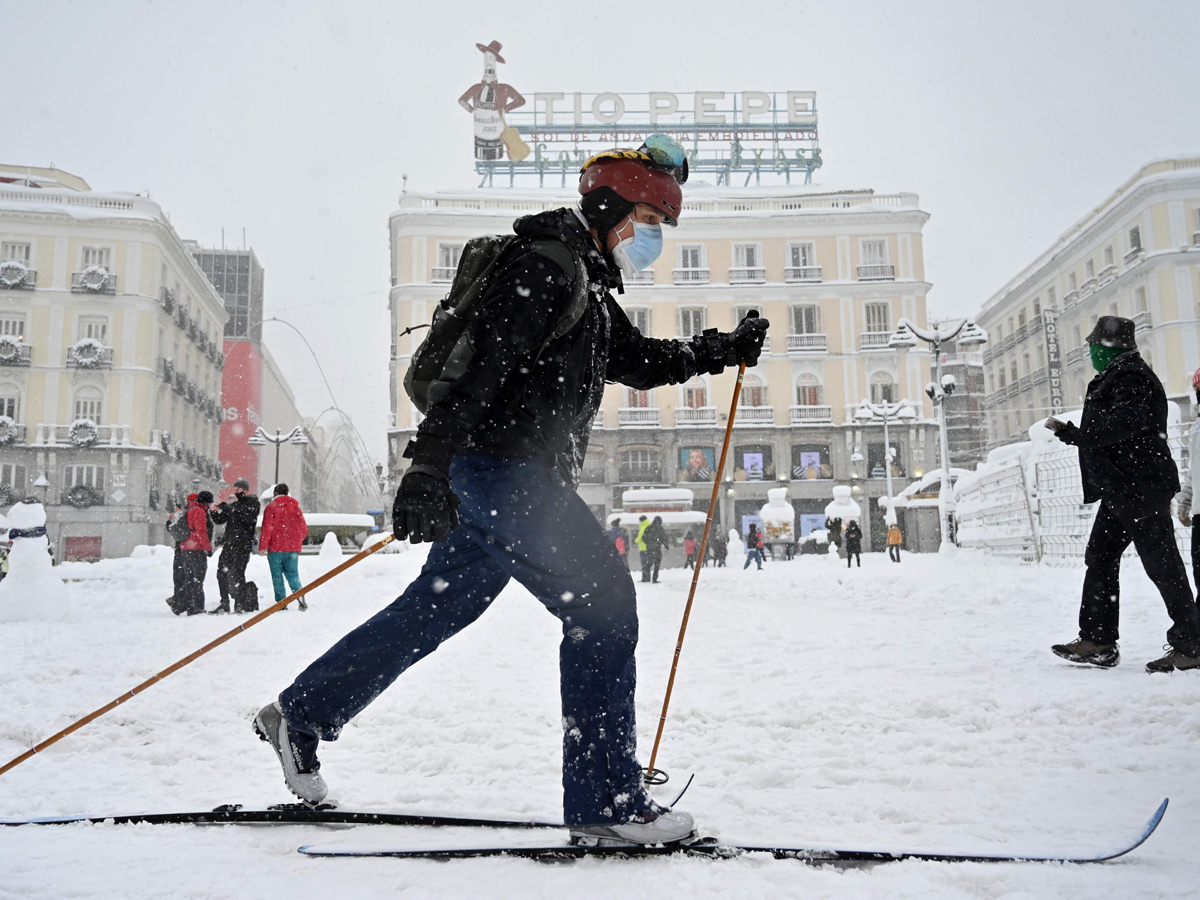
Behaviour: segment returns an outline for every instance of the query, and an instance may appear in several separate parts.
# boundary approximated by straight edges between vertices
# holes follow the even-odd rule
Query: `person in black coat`
[[[250,490],[249,481],[243,477],[234,482],[235,493],[233,503],[223,502],[212,513],[213,522],[226,525],[222,550],[218,566],[217,577],[220,593],[220,603],[211,613],[230,613],[230,597],[234,602],[234,611],[238,613],[252,612],[258,609],[257,598],[249,595],[245,581],[245,571],[254,547],[255,534],[260,505],[258,500]]]
[[[847,565],[849,569],[851,565],[851,558],[853,557],[858,566],[861,567],[861,550],[862,532],[860,527],[856,521],[851,520],[845,530],[845,542],[847,554]]]
[[[649,575],[651,583],[657,583],[664,549],[670,547],[670,540],[663,525],[661,516],[655,516],[650,526],[648,526],[643,535],[643,541],[646,545],[647,549],[642,555],[643,575]]]
[[[1085,503],[1100,503],[1085,554],[1085,575],[1077,641],[1051,647],[1055,654],[1070,661],[1108,667],[1118,664],[1119,575],[1121,555],[1132,541],[1145,570],[1158,589],[1173,623],[1167,634],[1169,649],[1165,656],[1146,665],[1149,672],[1200,668],[1200,617],[1174,537],[1169,503],[1179,490],[1178,471],[1165,438],[1167,427],[1167,400],[1161,382],[1136,350],[1134,321],[1114,316],[1101,316],[1087,339],[1097,374],[1088,386],[1080,426],[1050,418],[1046,424],[1061,441],[1078,447]]]

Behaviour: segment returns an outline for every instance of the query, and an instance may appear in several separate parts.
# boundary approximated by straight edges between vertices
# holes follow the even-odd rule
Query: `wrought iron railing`
[[[870,265],[861,265],[857,267],[857,279],[860,281],[872,281],[895,280],[895,269],[894,265],[874,264]]]
[[[785,283],[791,283],[818,282],[822,281],[821,266],[802,266],[800,267],[785,267]]]
[[[815,424],[830,423],[832,419],[832,406],[818,406],[798,405],[790,407],[790,424]]]
[[[618,410],[618,426],[658,426],[660,421],[660,410],[656,407],[636,407],[634,408],[622,408]]]
[[[789,353],[823,352],[827,350],[827,339],[825,334],[808,334],[789,334],[787,348]]]
[[[707,283],[710,281],[710,273],[708,268],[678,268],[673,271],[674,277],[674,283],[678,285],[686,284]]]

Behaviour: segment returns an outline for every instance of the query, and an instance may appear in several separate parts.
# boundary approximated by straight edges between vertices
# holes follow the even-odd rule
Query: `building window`
[[[18,242],[4,242],[0,247],[0,262],[16,261],[28,267],[31,262],[31,244]]]
[[[1006,386],[1007,382],[1006,372],[1004,368],[1001,366],[998,371],[998,375],[999,387],[1002,388]]]
[[[641,334],[649,336],[651,332],[651,310],[647,308],[635,308],[626,310],[627,315],[631,323]]]
[[[1093,279],[1095,276],[1094,262],[1090,259],[1085,261],[1085,275],[1088,280]]]
[[[1137,287],[1134,292],[1134,302],[1135,312],[1147,312],[1146,296],[1145,287]]]
[[[1030,365],[1030,357],[1028,353],[1023,353],[1022,358],[1023,366],[1025,374],[1027,375],[1031,372]]]
[[[816,266],[815,245],[812,241],[789,244],[788,251],[789,268],[808,268]]]
[[[16,498],[22,498],[26,496],[26,466],[8,463],[0,464],[0,487],[7,488],[9,493]]]
[[[621,451],[619,459],[619,480],[623,483],[661,483],[661,451],[656,448],[629,448]]]
[[[93,465],[78,465],[76,466],[67,466],[64,471],[63,487],[69,488],[79,485],[85,485],[102,492],[104,488],[104,467]]]
[[[873,302],[865,304],[866,331],[871,333],[891,332],[889,304],[885,302]]]
[[[1139,226],[1134,226],[1129,229],[1128,236],[1129,244],[1131,253],[1136,253],[1142,251],[1142,244]]]
[[[651,406],[651,391],[638,390],[631,388],[626,388],[625,393],[625,408],[647,408]]]
[[[462,253],[463,245],[457,244],[438,244],[438,267],[453,269],[457,268]]]
[[[792,460],[791,477],[798,480],[832,479],[833,475],[831,463],[830,448],[828,444],[798,444],[792,446],[791,451]]]
[[[768,406],[766,395],[766,388],[761,378],[756,375],[747,375],[744,379],[739,403],[744,407],[758,408]]]
[[[1018,365],[1016,360],[1011,361],[1011,369],[1010,374],[1011,382],[1015,384],[1018,380]]]
[[[12,337],[19,341],[23,341],[25,332],[25,320],[23,316],[20,317],[9,315],[0,318],[0,335]]]
[[[1073,346],[1078,347],[1084,346],[1082,341],[1080,325],[1077,323],[1072,326]]]
[[[1104,248],[1103,253],[1104,262],[1106,266],[1114,264],[1114,255],[1112,246],[1111,245]]]
[[[870,379],[870,395],[873,403],[891,403],[895,401],[895,385],[891,375],[885,372],[875,372]]]
[[[815,375],[807,374],[802,374],[797,381],[796,396],[796,402],[798,406],[821,406],[823,393],[821,384]]]
[[[1047,304],[1049,308],[1054,308],[1056,304],[1056,289],[1052,286],[1047,288]]]
[[[679,335],[685,339],[702,333],[705,327],[706,311],[702,306],[698,308],[686,308],[680,310],[680,328]]]
[[[696,270],[704,268],[703,251],[703,245],[685,245],[679,247],[679,268]]]
[[[684,406],[690,409],[698,409],[707,407],[707,387],[703,379],[697,376],[688,381],[683,388],[683,398]]]
[[[734,480],[739,481],[752,481],[773,480],[775,476],[772,445],[767,444],[738,445],[734,450]]]
[[[101,423],[103,398],[99,389],[88,387],[80,390],[76,397],[74,405],[74,419],[88,419],[97,424]]]
[[[792,334],[822,334],[822,325],[819,306],[815,304],[805,304],[792,306]]]
[[[592,484],[602,484],[606,481],[605,472],[605,464],[606,460],[605,453],[601,450],[588,450],[581,474],[581,482]]]
[[[1077,290],[1077,278],[1075,272],[1068,273],[1068,285],[1070,290],[1073,291]]]
[[[1036,317],[1040,315],[1041,313],[1040,297],[1034,297],[1032,301],[1032,305],[1033,315]]]
[[[78,321],[77,339],[95,339],[103,344],[107,342],[107,317],[81,316]]]
[[[735,267],[746,268],[760,268],[762,265],[762,253],[760,245],[753,243],[748,244],[734,244],[734,253]]]
[[[886,458],[884,444],[880,443],[868,444],[867,465],[869,478],[886,478],[885,463]],[[891,460],[891,477],[905,477],[905,472],[902,461],[899,446],[893,446],[894,453]]]
[[[886,265],[886,240],[865,240],[861,242],[862,262],[863,266]]]
[[[755,312],[761,317],[763,313],[761,305],[735,305],[733,311],[734,313],[733,322],[734,328],[751,312]]]
[[[0,392],[0,415],[6,416],[16,422],[20,422],[20,397],[18,392],[14,389],[5,389]]]
[[[111,271],[111,249],[106,247],[83,247],[83,266],[85,269],[92,266],[97,266],[102,267]]]
[[[1020,310],[1018,314],[1018,326],[1022,328],[1026,326],[1027,319],[1026,318],[1026,313],[1024,310]]]

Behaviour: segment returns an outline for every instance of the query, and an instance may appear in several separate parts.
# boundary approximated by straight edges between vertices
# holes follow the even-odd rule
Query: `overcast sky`
[[[266,308],[293,323],[314,344],[338,398],[382,461],[388,411],[387,220],[406,172],[414,189],[474,186],[470,118],[454,101],[482,72],[476,41],[503,43],[501,77],[531,99],[535,91],[816,90],[824,164],[816,181],[830,186],[916,192],[932,217],[925,229],[930,312],[966,315],[1149,159],[1200,150],[1200,101],[1196,64],[1200,2],[802,2],[674,3],[237,2],[41,2],[7,3],[5,51],[8,114],[2,150],[4,163],[58,166],[84,177],[97,190],[147,191],[167,209],[179,234],[212,245],[240,246],[243,227],[266,269]],[[264,333],[309,415],[329,407],[329,397],[303,344],[284,326],[267,323]]]

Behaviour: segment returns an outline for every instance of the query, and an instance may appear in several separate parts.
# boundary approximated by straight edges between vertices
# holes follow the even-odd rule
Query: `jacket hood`
[[[530,239],[550,239],[561,240],[583,257],[590,279],[606,288],[622,289],[622,281],[619,269],[611,263],[606,254],[601,254],[579,214],[573,208],[560,208],[520,218],[515,221],[513,226],[515,234]]]
[[[290,495],[278,495],[272,499],[268,505],[279,503],[284,506],[292,506],[297,507],[299,506],[298,502]]]

